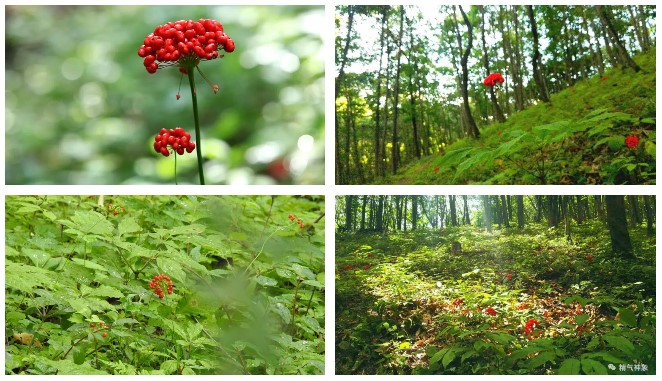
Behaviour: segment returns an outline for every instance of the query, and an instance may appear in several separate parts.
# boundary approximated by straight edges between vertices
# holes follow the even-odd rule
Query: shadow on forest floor
[[[510,231],[488,234],[472,227],[382,235],[358,233],[338,236],[336,245],[336,374],[655,374],[655,239],[646,236],[643,229],[633,229],[632,234],[636,260],[628,261],[612,256],[607,232],[601,223],[583,225],[582,236],[575,236],[573,245],[553,231],[536,224],[520,234]],[[453,253],[453,242],[458,242],[462,249]],[[620,364],[626,364],[625,370],[618,369]]]

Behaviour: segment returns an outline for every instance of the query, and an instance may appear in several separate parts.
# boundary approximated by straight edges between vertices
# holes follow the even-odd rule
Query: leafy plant
[[[324,372],[324,235],[323,198],[274,196],[211,197],[135,196],[100,197],[54,196],[40,197],[12,196],[6,198],[5,289],[6,311],[6,374],[319,374]],[[292,224],[287,215],[296,212],[302,224]]]

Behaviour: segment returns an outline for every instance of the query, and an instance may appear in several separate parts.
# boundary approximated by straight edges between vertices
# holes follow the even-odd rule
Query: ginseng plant
[[[222,24],[217,20],[201,19],[197,21],[187,20],[181,20],[160,25],[144,39],[143,44],[138,50],[138,55],[144,59],[144,65],[148,73],[153,74],[159,69],[170,67],[177,67],[181,73],[187,75],[191,91],[196,143],[190,142],[190,134],[180,127],[168,130],[162,129],[155,139],[154,144],[155,151],[167,157],[172,152],[182,155],[186,152],[191,153],[196,147],[200,185],[205,185],[201,148],[201,139],[194,72],[197,70],[205,81],[210,85],[215,94],[219,91],[219,86],[210,82],[197,65],[201,62],[224,57],[218,52],[223,51],[230,53],[235,50],[235,42],[224,32]],[[180,99],[179,90],[176,95],[176,100]],[[175,174],[176,172],[176,154],[175,156]]]

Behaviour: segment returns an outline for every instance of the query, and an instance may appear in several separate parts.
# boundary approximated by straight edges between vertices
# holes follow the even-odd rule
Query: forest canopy
[[[483,183],[496,184],[646,184],[655,182],[655,13],[655,6],[431,6],[368,6],[348,5],[336,7],[336,67],[335,98],[336,184],[382,183],[417,184]]]

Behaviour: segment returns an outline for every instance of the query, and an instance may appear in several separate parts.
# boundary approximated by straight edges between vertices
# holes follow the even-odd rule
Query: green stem
[[[192,96],[193,108],[194,119],[196,138],[196,149],[200,182],[201,185],[205,185],[202,160],[201,147],[201,138],[198,113],[197,98],[194,77],[194,68],[190,68],[186,67]]]
[[[175,150],[174,154],[175,164],[175,184],[178,185],[177,176],[177,153]]]

